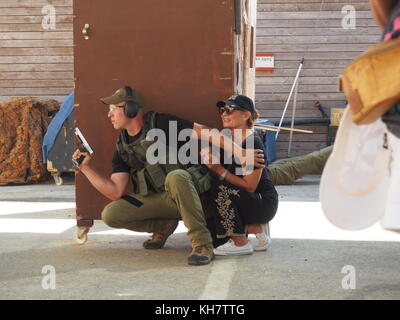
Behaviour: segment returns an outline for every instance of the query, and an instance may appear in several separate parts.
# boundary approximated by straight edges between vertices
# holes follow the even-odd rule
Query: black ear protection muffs
[[[139,104],[134,101],[126,101],[126,103],[124,107],[124,111],[125,115],[129,118],[134,118],[137,116],[139,109]],[[125,88],[128,97],[132,97],[133,95],[133,91],[131,87],[127,86],[125,86]]]

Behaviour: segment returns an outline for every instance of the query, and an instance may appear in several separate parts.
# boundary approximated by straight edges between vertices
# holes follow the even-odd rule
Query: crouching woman
[[[210,193],[217,238],[230,238],[227,242],[214,249],[214,255],[235,255],[250,254],[254,251],[266,251],[271,241],[269,230],[269,223],[275,215],[278,207],[278,194],[268,176],[266,168],[252,168],[246,172],[237,173],[243,168],[234,161],[222,161],[223,156],[218,160],[208,150],[202,153],[203,158],[208,158],[205,164],[213,174],[212,186]],[[262,139],[254,132],[253,125],[258,116],[253,102],[249,97],[242,95],[236,95],[224,101],[219,101],[217,105],[224,129],[229,129],[232,138],[244,149],[251,144],[251,138],[254,142],[254,149],[263,149]],[[248,234],[255,234],[257,241],[256,246],[252,246],[247,238]]]

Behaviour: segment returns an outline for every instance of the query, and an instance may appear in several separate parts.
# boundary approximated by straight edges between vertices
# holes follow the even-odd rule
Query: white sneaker
[[[229,241],[222,245],[221,245],[214,249],[214,254],[217,255],[227,256],[228,255],[241,255],[252,254],[253,252],[253,248],[248,241],[245,246],[236,246],[233,240],[231,238]]]
[[[254,251],[266,251],[271,243],[272,241],[270,234],[269,224],[268,223],[264,225],[260,225],[262,226],[262,232],[255,235],[258,241],[258,244],[254,247]]]

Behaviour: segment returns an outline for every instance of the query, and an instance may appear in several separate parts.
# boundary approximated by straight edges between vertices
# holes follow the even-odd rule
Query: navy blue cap
[[[226,104],[232,107],[238,108],[247,111],[251,112],[252,114],[256,111],[255,110],[254,104],[252,99],[244,95],[233,95],[226,100],[217,101],[216,106],[219,107],[224,107],[225,105]]]

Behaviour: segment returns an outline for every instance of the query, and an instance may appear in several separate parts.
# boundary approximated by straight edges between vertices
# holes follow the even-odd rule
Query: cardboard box
[[[345,108],[331,108],[331,125],[334,126],[339,126],[339,125],[341,118],[343,115]]]

